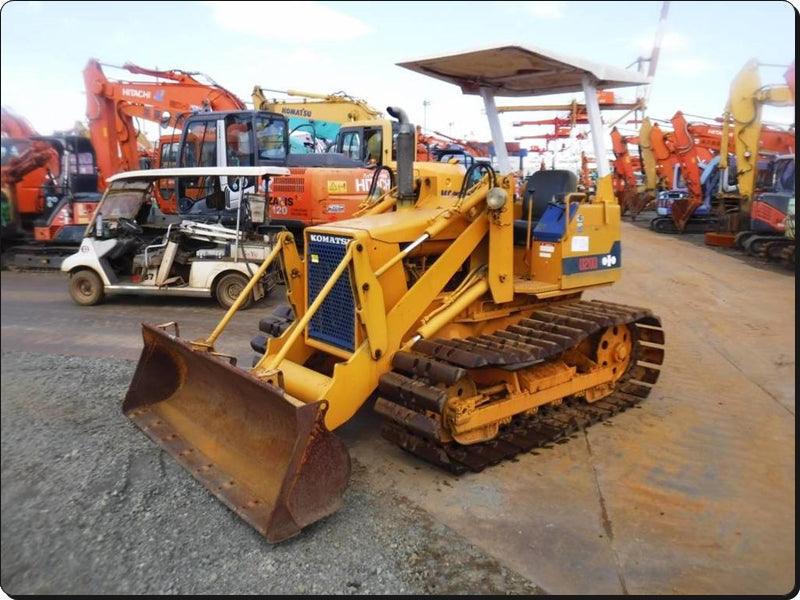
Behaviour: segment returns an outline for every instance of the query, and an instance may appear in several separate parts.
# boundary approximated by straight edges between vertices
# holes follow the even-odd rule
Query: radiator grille
[[[309,322],[308,329],[308,337],[351,351],[355,350],[355,304],[350,283],[348,270],[341,275],[319,309]],[[319,235],[311,234],[307,243],[306,260],[308,275],[308,305],[310,306],[328,281],[346,253],[346,243],[350,239],[337,236]]]

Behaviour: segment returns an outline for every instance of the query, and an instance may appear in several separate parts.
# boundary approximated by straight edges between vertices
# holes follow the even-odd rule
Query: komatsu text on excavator
[[[144,349],[121,409],[134,423],[271,543],[287,539],[339,509],[352,470],[347,447],[331,432],[349,420],[370,399],[384,422],[383,436],[415,456],[455,474],[480,470],[555,440],[642,402],[657,381],[664,356],[664,335],[659,318],[648,309],[583,297],[584,292],[615,283],[621,275],[620,207],[615,198],[601,136],[594,136],[599,178],[595,196],[576,192],[577,176],[569,171],[544,171],[528,182],[524,203],[517,196],[494,101],[495,96],[527,96],[583,90],[590,101],[598,89],[645,84],[636,73],[515,45],[402,63],[402,67],[439,77],[483,98],[498,154],[497,169],[481,161],[466,169],[460,164],[414,163],[414,126],[400,107],[387,109],[398,121],[396,187],[376,200],[366,202],[352,218],[305,228],[302,256],[291,233],[284,232],[254,278],[279,261],[293,319],[281,334],[268,340],[254,367],[241,369],[214,351],[214,343],[239,306],[235,303],[207,339],[187,340],[172,334],[172,324],[143,324]],[[426,165],[450,169],[448,177],[429,177]],[[588,103],[592,123],[599,124],[599,107]]]

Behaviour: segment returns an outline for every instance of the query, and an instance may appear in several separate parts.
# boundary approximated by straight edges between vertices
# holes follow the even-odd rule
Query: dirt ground
[[[657,235],[641,223],[623,223],[622,280],[586,296],[648,308],[661,318],[666,338],[666,356],[659,381],[646,402],[547,450],[527,454],[478,474],[453,477],[416,460],[379,437],[377,417],[366,406],[336,433],[348,447],[355,469],[341,511],[304,531],[289,543],[271,546],[226,509],[120,414],[119,408],[141,348],[140,322],[180,321],[183,338],[207,336],[222,316],[211,301],[119,298],[89,309],[72,305],[60,274],[2,272],[2,589],[7,593],[393,593],[639,595],[793,595],[796,584],[795,517],[795,272],[703,244],[702,236]],[[219,341],[219,350],[239,357],[245,367],[253,356],[247,343],[261,313],[268,312],[274,299],[237,316]]]

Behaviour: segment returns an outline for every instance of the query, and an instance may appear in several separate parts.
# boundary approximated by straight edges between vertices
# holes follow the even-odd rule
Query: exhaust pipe
[[[261,380],[208,352],[193,349],[191,345],[155,326],[143,323],[144,348],[122,407],[123,413],[232,510],[274,544],[297,534],[306,526],[338,510],[351,473],[350,457],[345,445],[325,427],[326,401],[304,403],[285,394],[282,389]]]
[[[396,145],[397,179],[397,200],[396,205],[398,209],[411,207],[415,204],[416,198],[414,191],[413,172],[413,163],[416,156],[415,133],[414,125],[410,123],[405,111],[397,107],[387,107],[388,114],[400,122]]]

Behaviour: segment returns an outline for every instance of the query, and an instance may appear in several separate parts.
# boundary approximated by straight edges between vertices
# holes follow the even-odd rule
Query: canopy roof
[[[649,84],[649,78],[641,73],[558,54],[540,49],[514,45],[505,45],[396,63],[402,67],[458,86],[465,95],[482,95],[501,171],[508,172],[510,167],[494,100],[497,96],[516,97],[552,95],[582,91],[586,97],[590,125],[595,132],[603,131],[596,96],[597,89],[637,86]],[[592,136],[596,156],[606,156],[601,134]],[[604,175],[608,167],[598,164],[598,174]]]
[[[594,80],[594,86],[599,89],[645,85],[650,81],[644,74],[534,48],[512,45],[419,59],[396,64],[403,67],[459,86],[464,94],[479,95],[481,87],[490,88],[495,96],[540,96],[581,91],[583,76],[588,73]]]

